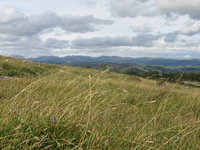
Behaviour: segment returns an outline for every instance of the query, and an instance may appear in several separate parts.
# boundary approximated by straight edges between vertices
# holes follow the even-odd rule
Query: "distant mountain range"
[[[109,56],[94,57],[84,56],[68,56],[64,57],[48,56],[43,56],[35,58],[30,58],[28,59],[34,62],[40,62],[54,64],[63,64],[74,63],[85,62],[90,63],[88,62],[103,63],[110,63],[125,64],[144,65],[151,65],[174,66],[200,66],[200,59],[174,59],[156,58],[146,58],[148,57],[136,58],[127,57]]]
[[[172,72],[172,73],[176,72],[193,73],[200,73],[200,59],[177,59],[155,58],[146,58],[148,57],[136,58],[127,57],[109,56],[93,57],[85,56],[67,56],[63,57],[51,56],[39,56],[41,57],[31,58],[26,58],[34,62],[65,65],[77,67],[85,67],[95,69],[99,69],[101,68],[103,64],[110,68],[110,70],[116,72],[125,73],[135,71],[142,73],[145,73],[151,71],[168,72]],[[17,55],[12,55],[12,57],[22,58],[25,59],[24,57]]]

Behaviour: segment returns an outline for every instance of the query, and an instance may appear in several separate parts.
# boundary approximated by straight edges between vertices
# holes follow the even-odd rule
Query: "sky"
[[[50,56],[48,55],[60,56],[73,55],[96,56],[106,56],[139,57],[155,57],[178,58],[190,59],[191,58],[200,58],[200,0],[72,0],[0,0],[0,55],[21,55],[27,57]]]

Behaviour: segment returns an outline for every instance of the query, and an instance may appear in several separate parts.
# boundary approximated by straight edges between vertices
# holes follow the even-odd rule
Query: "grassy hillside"
[[[0,56],[0,76],[5,76],[22,77],[31,77],[35,76],[48,74],[53,71],[56,71],[56,69],[60,68],[59,66],[46,64],[33,63],[29,61],[20,59],[13,58]]]
[[[0,71],[1,75],[9,75],[17,77],[9,80],[0,80],[0,149],[98,149],[136,149],[140,150],[149,149],[164,149],[168,150],[173,149],[182,150],[193,149],[195,150],[200,148],[200,88],[187,87],[177,84],[173,84],[167,83],[161,86],[156,81],[148,80],[126,75],[102,71],[44,64],[39,64],[28,62],[22,60],[5,57],[0,57]]]

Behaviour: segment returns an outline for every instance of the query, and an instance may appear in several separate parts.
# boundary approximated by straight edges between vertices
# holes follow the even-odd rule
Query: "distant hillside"
[[[200,60],[198,59],[173,59],[155,58],[136,58],[126,57],[108,56],[95,57],[83,56],[68,56],[64,57],[48,56],[43,56],[35,58],[31,58],[29,59],[35,62],[41,62],[57,64],[62,64],[76,62],[84,62],[109,63],[116,63],[121,64],[125,63],[130,64],[136,64],[141,65],[139,64],[148,65],[154,65],[173,66],[200,66]]]
[[[40,62],[54,64],[59,64],[72,66],[79,67],[87,67],[95,69],[100,69],[102,64],[106,64],[110,69],[111,71],[124,73],[132,71],[138,71],[139,73],[143,73],[151,71],[167,72],[174,73],[178,72],[189,73],[200,73],[200,60],[198,59],[193,59],[189,60],[183,59],[184,60],[172,59],[151,58],[136,58],[122,57],[110,56],[112,57],[106,56],[98,57],[78,56],[68,56],[64,57],[48,56],[41,56],[43,57],[32,58],[28,59],[34,62]]]

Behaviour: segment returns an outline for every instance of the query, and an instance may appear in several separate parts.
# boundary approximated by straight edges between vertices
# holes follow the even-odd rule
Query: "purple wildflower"
[[[52,118],[52,122],[56,122],[56,117],[53,116]]]

